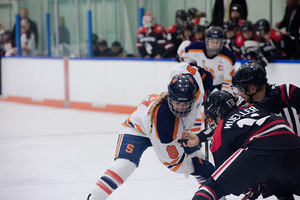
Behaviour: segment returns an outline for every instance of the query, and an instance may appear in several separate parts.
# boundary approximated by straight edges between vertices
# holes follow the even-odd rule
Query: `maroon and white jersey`
[[[268,112],[272,112],[278,114],[279,114],[285,118],[295,133],[296,134],[300,136],[300,119],[299,121],[300,113],[300,88],[295,86],[296,85],[289,84],[285,84],[277,86],[267,84],[266,93],[266,95],[264,99],[259,102],[260,106]]]
[[[163,26],[159,24],[157,24],[153,27],[152,27],[150,31],[143,26],[140,27],[137,33],[137,41],[136,45],[141,56],[144,57],[148,55],[152,58],[153,58],[159,54],[162,56],[165,50],[166,38],[165,30]]]
[[[283,59],[286,57],[285,52],[285,47],[283,37],[284,39],[283,33],[277,30],[272,29],[269,33],[269,38],[267,39],[263,38],[259,38],[258,41],[260,49],[260,51],[263,55],[268,61],[269,62],[271,62],[277,59]]]
[[[166,42],[165,49],[167,53],[166,52],[166,57],[171,58],[176,56],[177,52],[176,52],[179,46],[183,40],[182,37],[182,32],[180,28],[175,24],[171,25],[166,29]]]
[[[286,120],[282,117],[266,111],[258,105],[250,105],[247,107],[242,109],[238,109],[230,113],[223,119],[215,130],[213,136],[213,140],[211,149],[214,159],[216,168],[220,167],[224,162],[240,148],[245,148],[270,149],[268,150],[277,149],[293,149],[300,148],[300,139],[289,126]]]

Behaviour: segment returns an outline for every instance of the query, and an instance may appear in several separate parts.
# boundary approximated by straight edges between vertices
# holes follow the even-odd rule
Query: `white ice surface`
[[[64,109],[0,101],[0,200],[85,200],[90,191],[107,168],[113,161],[115,147],[121,123],[128,118],[128,114],[118,114],[70,109]],[[124,184],[117,189],[108,199],[113,200],[169,200],[190,200],[197,189],[198,184],[193,177],[186,178],[182,175],[174,173],[165,168],[157,159],[153,149],[149,148],[145,152],[141,159],[140,165]],[[243,197],[227,196],[227,200],[237,200]],[[276,200],[272,196],[269,200]]]

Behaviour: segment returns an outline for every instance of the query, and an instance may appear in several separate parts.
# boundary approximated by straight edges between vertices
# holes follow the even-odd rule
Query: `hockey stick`
[[[209,146],[209,141],[206,141],[205,144],[205,148],[204,146],[205,150],[205,160],[208,160],[209,162],[209,148],[208,150]],[[207,128],[207,122],[204,116],[204,127]],[[205,60],[202,60],[202,64],[201,62],[202,65],[201,68],[202,66],[205,70]]]

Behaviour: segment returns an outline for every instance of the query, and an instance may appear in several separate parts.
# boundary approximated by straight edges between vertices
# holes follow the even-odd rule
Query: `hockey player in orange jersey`
[[[202,182],[214,172],[214,166],[206,160],[203,160],[204,156],[198,147],[186,148],[181,146],[177,141],[185,137],[183,130],[187,131],[191,129],[196,119],[197,114],[203,101],[205,91],[203,83],[205,83],[205,88],[209,88],[212,84],[211,74],[199,67],[192,66],[186,63],[180,63],[173,68],[170,75],[170,82],[168,86],[168,91],[147,96],[138,107],[123,124],[120,132],[115,156],[115,160],[98,181],[89,195],[87,200],[103,200],[108,198],[110,194],[126,181],[126,180],[134,171],[138,166],[143,152],[149,147],[153,147],[159,161],[173,172],[195,176],[198,182]]]

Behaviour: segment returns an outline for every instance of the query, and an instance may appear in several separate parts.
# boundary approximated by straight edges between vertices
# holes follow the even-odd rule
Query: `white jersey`
[[[130,115],[130,116],[122,126],[121,134],[131,134],[146,137],[150,139],[159,161],[171,170],[178,173],[190,174],[194,171],[194,167],[191,158],[196,156],[203,158],[203,154],[198,150],[189,155],[185,151],[183,147],[176,141],[184,137],[182,130],[190,130],[196,119],[198,112],[200,112],[200,108],[203,101],[204,94],[204,90],[201,78],[197,68],[183,62],[177,65],[171,70],[170,79],[177,74],[191,74],[191,76],[197,89],[196,97],[193,109],[187,117],[181,118],[176,117],[171,111],[168,106],[168,101],[166,100],[161,103],[154,111],[154,122],[151,126],[150,118],[151,116],[150,112],[152,108],[166,93],[154,94],[147,96],[138,107],[136,111]]]
[[[213,78],[213,86],[219,88],[217,89],[222,89],[230,91],[231,78],[234,73],[235,56],[230,50],[225,47],[223,47],[221,51],[215,56],[211,58],[208,58],[206,52],[206,46],[205,42],[196,42],[184,41],[179,47],[177,53],[185,62],[190,63],[195,63],[199,66],[203,67],[212,74]],[[203,66],[203,61],[205,62],[205,66]]]

